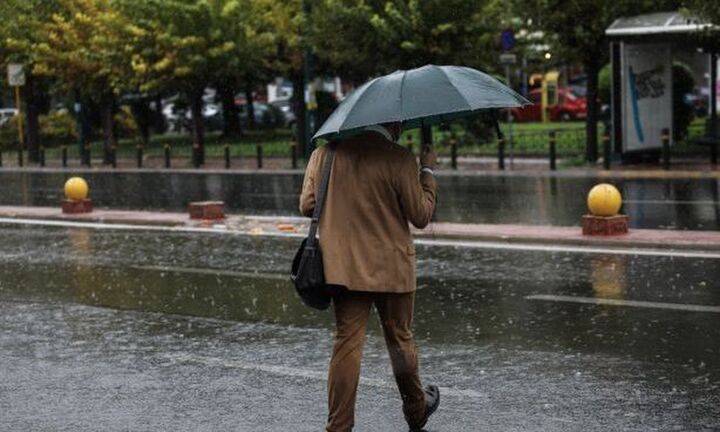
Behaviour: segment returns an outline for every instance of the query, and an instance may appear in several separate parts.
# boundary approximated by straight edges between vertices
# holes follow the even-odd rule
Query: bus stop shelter
[[[719,135],[717,113],[718,73],[718,27],[693,17],[686,16],[678,12],[662,12],[618,19],[605,31],[610,43],[610,55],[612,68],[611,81],[611,147],[606,150],[606,157],[619,156],[625,161],[641,154],[660,153],[663,148],[663,135],[673,137],[673,87],[672,64],[675,57],[679,55],[702,56],[701,62],[705,69],[704,78],[708,86],[708,119],[704,143],[709,144],[713,164],[717,159],[717,143]]]

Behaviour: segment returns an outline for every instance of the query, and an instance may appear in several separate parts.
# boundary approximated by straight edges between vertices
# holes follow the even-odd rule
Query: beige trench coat
[[[337,146],[324,208],[320,220],[319,233],[327,284],[342,285],[353,291],[400,293],[412,292],[416,289],[415,250],[408,223],[422,229],[430,222],[436,202],[436,181],[430,173],[420,174],[415,157],[411,152],[374,131],[367,131],[359,135],[340,141]],[[307,166],[300,201],[300,212],[311,218],[327,152],[326,146],[313,151]]]

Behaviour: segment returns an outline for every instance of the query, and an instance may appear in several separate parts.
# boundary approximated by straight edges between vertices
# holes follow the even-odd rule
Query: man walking
[[[404,415],[412,431],[420,431],[439,404],[439,389],[435,386],[422,387],[419,376],[417,354],[411,330],[416,285],[415,266],[415,248],[407,222],[422,229],[430,222],[436,203],[436,184],[433,171],[436,165],[436,156],[430,147],[423,149],[420,170],[413,154],[396,143],[400,133],[399,122],[367,127],[362,133],[334,143],[336,151],[319,229],[326,283],[334,288],[333,300],[336,323],[336,335],[328,377],[329,414],[326,428],[327,432],[352,432],[362,352],[370,309],[374,303],[380,318],[397,385],[401,395]],[[322,170],[328,152],[326,146],[314,151],[308,163],[300,199],[300,211],[309,218],[312,214]]]

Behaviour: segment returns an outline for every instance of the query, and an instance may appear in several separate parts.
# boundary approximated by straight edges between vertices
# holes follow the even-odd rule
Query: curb
[[[463,240],[468,241],[534,245],[615,248],[720,252],[720,231],[694,231],[631,229],[629,234],[612,236],[584,236],[580,227],[567,227],[533,225],[469,224],[435,222],[423,230],[411,229],[413,236],[419,239],[442,240]],[[0,206],[0,218],[76,222],[144,226],[208,228],[214,231],[220,229],[232,233],[252,235],[257,233],[302,236],[308,230],[308,218],[288,216],[227,215],[224,221],[203,221],[191,220],[187,213],[97,209],[92,213],[77,215],[68,215],[61,213],[59,208],[49,207],[22,207]]]

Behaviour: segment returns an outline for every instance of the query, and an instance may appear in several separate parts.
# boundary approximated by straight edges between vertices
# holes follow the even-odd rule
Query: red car
[[[558,89],[558,100],[556,105],[548,108],[548,120],[553,121],[567,121],[577,119],[585,119],[587,115],[587,109],[586,98],[575,95],[570,87],[562,87]],[[528,98],[532,104],[521,108],[513,108],[511,111],[514,121],[523,122],[538,121],[542,121],[541,104],[541,96],[542,92],[540,88],[531,90]]]

